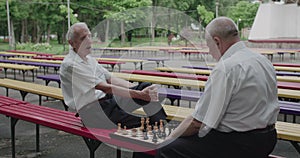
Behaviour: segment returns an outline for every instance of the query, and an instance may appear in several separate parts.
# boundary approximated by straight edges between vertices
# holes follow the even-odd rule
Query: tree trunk
[[[51,31],[50,27],[51,29],[50,24],[48,24],[47,27],[47,43],[51,44],[50,43],[50,38]]]
[[[21,35],[20,42],[23,43],[24,43],[25,39],[25,19],[23,19],[22,21],[22,25],[21,28],[22,26],[21,31]]]
[[[151,25],[151,41],[154,42],[155,40],[155,33],[156,19],[156,8],[155,7],[157,6],[154,6],[152,11],[153,13]],[[156,5],[155,3],[154,5]]]
[[[36,23],[38,22],[34,21],[33,22],[33,26],[32,37],[31,41],[32,43],[36,43],[37,41],[37,24]]]
[[[13,20],[9,20],[11,21],[11,34],[12,48],[13,46],[15,50],[15,39],[14,26]]]
[[[125,32],[124,28],[125,30],[124,25],[124,21],[121,21],[121,44],[122,46],[125,42],[125,37],[126,39]]]
[[[110,22],[108,19],[106,22],[106,26],[105,37],[105,41],[103,42],[108,42],[109,38],[109,28]]]
[[[36,43],[39,43],[41,38],[40,29],[40,27],[38,21],[37,21],[36,25],[37,23],[37,38]]]
[[[199,18],[199,33],[200,43],[202,46],[202,20],[200,16]]]
[[[28,28],[28,21],[26,18],[24,21],[24,29],[25,27],[24,32],[25,30],[24,37],[24,42],[27,42],[25,43],[29,42]]]

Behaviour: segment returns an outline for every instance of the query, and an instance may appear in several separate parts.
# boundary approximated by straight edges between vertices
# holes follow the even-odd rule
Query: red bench
[[[300,67],[300,64],[292,63],[273,63],[273,66],[278,66],[291,67]]]
[[[39,125],[45,126],[51,128],[69,133],[83,137],[84,140],[89,149],[90,153],[90,158],[94,158],[94,152],[99,146],[102,142],[108,143],[122,148],[123,147],[135,151],[148,151],[152,149],[135,144],[110,138],[110,134],[116,130],[114,129],[88,129],[84,127],[79,118],[75,117],[75,113],[65,111],[46,107],[35,105],[25,102],[2,96],[0,96],[0,113],[9,117],[11,121],[12,157],[15,158],[15,127],[19,119],[20,120],[31,122],[37,124],[36,129],[36,151],[39,152]],[[118,148],[117,153],[117,157],[122,156],[120,151]],[[149,153],[153,155],[153,151]]]

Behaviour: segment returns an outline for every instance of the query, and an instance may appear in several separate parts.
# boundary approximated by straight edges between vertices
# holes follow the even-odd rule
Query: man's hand
[[[147,101],[156,101],[157,103],[158,99],[158,95],[157,90],[158,89],[156,85],[153,85],[149,86],[145,88],[141,91],[141,97],[140,99]]]

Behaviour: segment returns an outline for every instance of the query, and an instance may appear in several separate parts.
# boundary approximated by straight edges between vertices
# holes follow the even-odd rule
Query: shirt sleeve
[[[210,128],[217,128],[228,106],[232,93],[232,92],[234,85],[234,80],[230,74],[232,73],[226,73],[224,65],[220,67],[222,68],[217,68],[213,70],[210,76],[208,81],[205,86],[205,90],[203,94],[199,100],[198,101],[196,105],[194,113],[192,114],[194,118],[201,122]]]

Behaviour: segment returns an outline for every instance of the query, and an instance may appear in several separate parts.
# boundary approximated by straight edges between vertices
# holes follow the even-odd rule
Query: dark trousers
[[[159,102],[147,102],[142,100],[129,98],[119,97],[115,97],[112,95],[106,95],[106,97],[98,101],[92,103],[86,106],[79,110],[79,114],[83,123],[86,127],[95,128],[116,128],[116,123],[121,123],[123,128],[125,125],[127,128],[140,127],[141,118],[131,112],[138,108],[143,107],[145,112],[150,119],[150,123],[154,125],[154,122],[159,122],[160,119],[166,119],[166,114]],[[141,90],[151,85],[151,83],[144,82],[130,89]]]
[[[168,158],[225,158],[267,158],[269,154],[273,151],[277,141],[277,136],[276,131],[274,128],[273,130],[258,132],[233,132],[229,133],[219,132],[215,130],[211,130],[207,135],[201,138],[197,134],[192,136],[186,137],[181,137],[175,140],[161,149],[157,156],[157,157]]]

